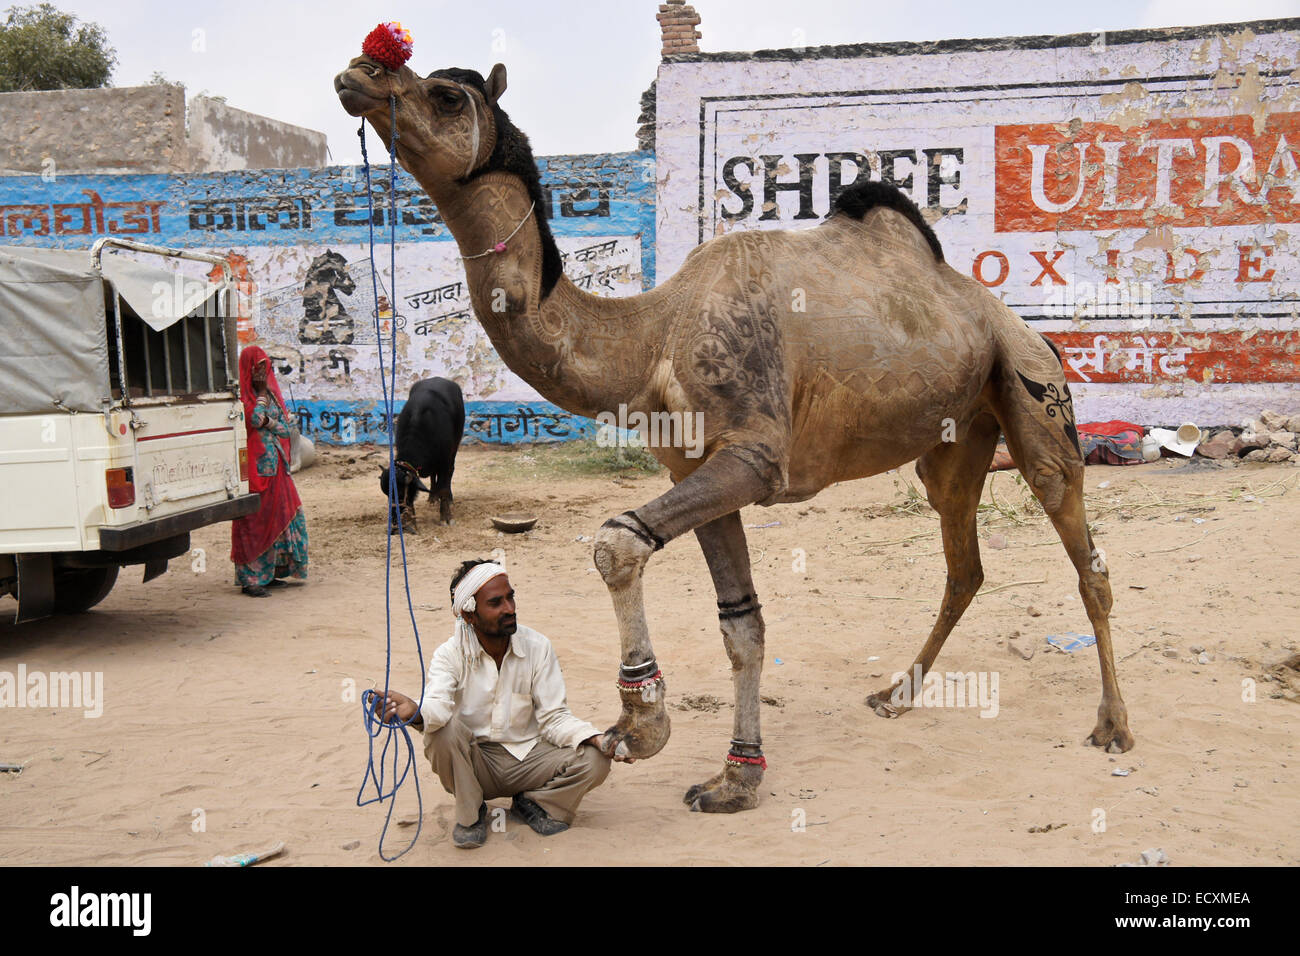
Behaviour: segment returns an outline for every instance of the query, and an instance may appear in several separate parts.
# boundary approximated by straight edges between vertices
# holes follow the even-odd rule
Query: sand
[[[1296,649],[1296,543],[1300,538],[1300,469],[1284,465],[1219,466],[1168,461],[1134,468],[1089,467],[1086,480],[1091,522],[1111,569],[1119,676],[1138,746],[1118,756],[1085,745],[1100,694],[1095,649],[1065,653],[1046,646],[1046,635],[1090,631],[1064,551],[1010,473],[991,478],[998,505],[980,518],[987,592],[972,604],[938,660],[941,671],[998,673],[997,716],[982,717],[980,707],[919,708],[894,721],[875,717],[863,699],[909,665],[935,617],[945,572],[934,512],[907,492],[913,469],[831,488],[811,502],[744,511],[749,540],[768,627],[761,714],[769,768],[756,811],[718,816],[688,812],[681,794],[719,769],[731,735],[731,684],[705,564],[692,535],[673,542],[650,563],[645,584],[652,637],[667,680],[673,739],[656,758],[614,768],[606,784],[588,796],[571,831],[544,839],[513,820],[474,853],[453,849],[447,836],[451,803],[419,754],[424,833],[397,865],[572,864],[947,864],[1118,865],[1160,846],[1176,866],[1300,863],[1300,681],[1262,679]],[[0,773],[0,863],[188,865],[285,841],[288,852],[271,864],[375,864],[385,808],[355,806],[368,754],[356,693],[385,679],[383,502],[372,457],[356,449],[323,449],[321,464],[297,476],[311,531],[311,581],[262,601],[243,598],[233,584],[227,525],[194,534],[203,562],[175,561],[165,577],[141,585],[138,570],[124,574],[110,597],[89,615],[0,628],[0,672],[102,671],[103,716],[62,708],[4,710],[0,761],[26,764],[22,774]],[[535,468],[529,452],[467,447],[457,463],[455,525],[436,525],[436,507],[420,503],[421,533],[406,540],[416,617],[426,655],[451,632],[446,583],[459,560],[504,548],[523,621],[551,637],[565,671],[571,709],[603,729],[616,715],[617,630],[605,587],[592,566],[590,536],[607,517],[645,502],[669,487],[667,475],[568,477]],[[418,693],[419,667],[400,583],[394,588],[393,687]],[[409,782],[400,795],[386,849],[398,851],[414,833],[415,793]],[[535,531],[505,537],[486,518],[510,510],[541,514]],[[1036,650],[1028,661],[1007,649],[1013,637]]]

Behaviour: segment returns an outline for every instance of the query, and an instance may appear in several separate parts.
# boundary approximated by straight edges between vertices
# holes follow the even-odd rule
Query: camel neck
[[[545,211],[535,204],[522,180],[512,173],[492,172],[449,190],[429,191],[460,249],[475,314],[505,364],[548,400],[569,411],[590,417],[602,411],[616,412],[621,403],[633,408],[645,386],[657,355],[650,355],[648,294],[624,298],[600,297],[584,293],[562,274],[545,297],[542,288],[545,243],[554,241],[538,226]]]

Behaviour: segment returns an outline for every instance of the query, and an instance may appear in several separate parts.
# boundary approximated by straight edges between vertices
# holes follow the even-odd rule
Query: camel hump
[[[887,208],[902,215],[918,230],[929,246],[937,261],[944,261],[943,251],[939,240],[914,202],[895,186],[879,181],[868,181],[853,184],[841,192],[835,201],[833,214],[843,214],[860,221],[864,218],[869,211],[876,208]]]

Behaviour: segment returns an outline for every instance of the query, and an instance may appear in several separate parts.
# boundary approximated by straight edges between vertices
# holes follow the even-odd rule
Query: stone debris
[[[1204,652],[1202,652],[1198,655],[1197,662],[1202,665],[1208,665],[1211,661],[1210,657]]]
[[[1009,653],[1022,659],[1028,661],[1034,656],[1036,649],[1036,645],[1031,639],[1024,637],[1012,637],[1007,641],[1007,645]]]
[[[1140,855],[1140,862],[1134,863],[1123,863],[1115,864],[1119,867],[1164,866],[1170,865],[1170,860],[1161,848],[1153,848],[1142,852]]]
[[[1201,456],[1216,460],[1226,459],[1234,452],[1234,448],[1237,438],[1231,430],[1224,429],[1216,432],[1206,441],[1198,445],[1196,451]]]
[[[997,550],[1006,549],[1009,543],[1007,537],[1003,534],[999,533],[995,533],[988,536],[987,543],[990,548]]]
[[[1276,412],[1269,410],[1264,410],[1260,415],[1258,420],[1267,428],[1271,430],[1278,430],[1285,429],[1287,424],[1288,419],[1284,416]]]
[[[1209,458],[1227,458],[1238,457],[1248,461],[1263,461],[1276,463],[1289,462],[1300,463],[1300,437],[1297,433],[1300,422],[1300,415],[1288,417],[1266,409],[1258,417],[1244,421],[1239,436],[1227,429],[1217,431],[1197,448],[1197,453]]]

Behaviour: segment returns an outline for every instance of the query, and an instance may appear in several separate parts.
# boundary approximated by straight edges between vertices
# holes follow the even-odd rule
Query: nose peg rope
[[[368,762],[356,803],[360,806],[390,801],[378,845],[380,857],[390,863],[408,852],[417,842],[422,829],[423,806],[416,763],[415,748],[408,729],[412,720],[388,722],[378,710],[379,700],[372,688],[362,693],[362,721],[368,737]],[[392,662],[392,618],[391,599],[392,535],[397,488],[396,481],[394,401],[396,385],[396,337],[397,309],[395,256],[397,209],[396,186],[396,150],[399,137],[395,123],[396,99],[390,94],[389,196],[390,216],[390,320],[389,379],[385,380],[383,340],[380,318],[377,269],[375,262],[374,206],[363,118],[358,132],[365,175],[369,234],[369,257],[380,380],[387,422],[389,459],[385,583],[386,661],[383,699],[389,696]],[[384,844],[396,805],[397,794],[409,774],[414,781],[417,803],[416,830],[409,843],[392,857],[385,854]],[[413,607],[400,509],[396,516],[406,602],[415,640],[421,675],[420,701],[425,695],[425,664]],[[400,744],[404,744],[406,758],[398,775]],[[383,733],[384,739],[377,761],[375,754],[376,740]],[[391,754],[391,784],[385,787],[390,750]],[[373,782],[376,795],[364,799],[367,787]]]

